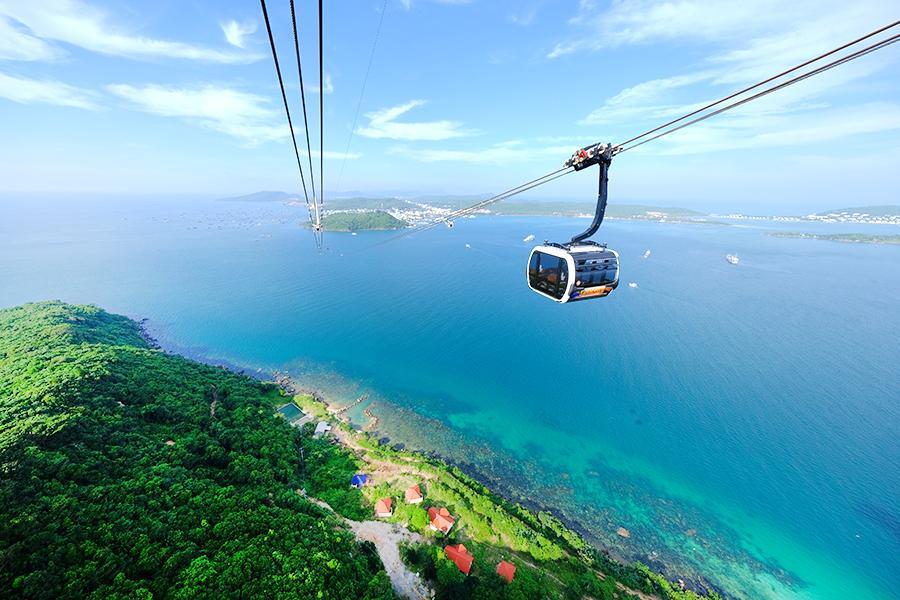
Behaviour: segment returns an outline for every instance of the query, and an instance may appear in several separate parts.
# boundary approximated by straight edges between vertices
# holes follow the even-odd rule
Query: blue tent
[[[360,488],[367,484],[368,478],[366,474],[359,473],[354,475],[351,479],[351,487]]]

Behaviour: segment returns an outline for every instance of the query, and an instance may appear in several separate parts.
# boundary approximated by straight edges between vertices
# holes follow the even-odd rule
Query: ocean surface
[[[621,286],[607,299],[560,306],[525,288],[526,236],[562,241],[585,227],[584,219],[485,216],[385,243],[394,233],[326,234],[327,252],[317,254],[310,232],[299,226],[305,211],[282,205],[175,199],[40,199],[32,197],[0,201],[0,307],[50,298],[95,305],[147,321],[165,346],[249,369],[284,370],[341,404],[367,393],[368,400],[351,411],[356,422],[409,447],[439,452],[517,500],[551,509],[616,556],[639,560],[692,583],[707,582],[739,598],[900,598],[900,247],[769,237],[766,231],[899,233],[892,227],[736,221],[729,226],[607,221],[597,237],[621,252]],[[741,256],[737,267],[724,261],[726,252]],[[628,539],[616,535],[619,526],[631,531]]]

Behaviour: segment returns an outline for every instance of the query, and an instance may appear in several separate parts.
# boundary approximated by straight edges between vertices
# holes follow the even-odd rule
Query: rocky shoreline
[[[579,523],[561,512],[556,507],[544,505],[531,498],[522,496],[507,483],[496,477],[489,477],[474,465],[453,460],[434,451],[417,451],[416,453],[444,464],[449,468],[455,468],[508,501],[514,502],[533,512],[550,514],[567,528],[586,541],[592,538],[590,532]],[[363,413],[368,421],[363,424],[353,422],[346,414],[353,407],[365,401],[369,395],[362,395],[348,405],[338,406],[331,402],[319,391],[298,384],[289,374],[279,371],[274,371],[269,380],[274,381],[287,396],[307,395],[322,405],[328,413],[356,431],[366,434],[381,445],[390,446],[392,440],[378,431],[379,417],[370,410],[371,406],[364,409]],[[673,584],[678,586],[681,590],[690,591],[702,596],[714,592],[724,599],[730,597],[727,593],[704,580],[698,580],[688,576],[680,576],[673,579]],[[590,542],[586,542],[608,560],[612,561],[626,567],[632,566],[630,561],[609,548],[602,547]],[[649,556],[642,562],[658,573],[662,571],[658,556]],[[404,443],[398,443],[391,446],[396,451],[407,451]],[[620,527],[619,536],[623,531],[630,535],[625,527]],[[352,449],[344,440],[338,438],[339,442]]]
[[[320,390],[300,384],[289,374],[280,370],[269,371],[262,369],[249,370],[223,360],[213,360],[199,352],[194,352],[181,348],[164,346],[150,330],[148,318],[138,320],[141,335],[152,348],[171,354],[176,354],[210,365],[236,372],[264,382],[272,382],[287,396],[307,395],[324,407],[328,414],[355,430],[366,434],[383,445],[389,445],[392,440],[377,430],[379,418],[367,407],[363,412],[367,419],[366,423],[356,423],[346,414],[349,410],[367,400],[369,395],[363,394],[347,405],[337,405],[329,400]],[[561,512],[557,507],[544,505],[529,497],[524,496],[500,478],[488,476],[473,464],[457,461],[433,451],[416,451],[416,453],[444,464],[449,468],[455,468],[494,492],[500,497],[519,504],[532,512],[550,514],[567,528],[585,540],[593,539],[590,532],[579,523]],[[673,580],[682,589],[705,595],[714,592],[725,598],[729,597],[725,592],[713,586],[707,580],[700,580],[687,576],[679,576]],[[610,549],[591,542],[586,542],[605,558],[625,567],[631,567],[629,560]],[[662,572],[661,564],[655,556],[642,561],[656,572]],[[392,446],[396,451],[405,451],[404,443],[397,443]]]

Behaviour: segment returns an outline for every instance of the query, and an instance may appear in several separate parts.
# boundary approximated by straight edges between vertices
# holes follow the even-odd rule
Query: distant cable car
[[[604,217],[607,201],[608,168],[611,162],[613,151],[611,144],[598,144],[577,150],[564,166],[580,170],[595,164],[600,166],[598,198],[594,219],[588,229],[564,244],[547,242],[534,248],[531,252],[526,270],[526,279],[530,288],[541,295],[561,303],[605,297],[618,287],[619,279],[619,256],[617,252],[589,239],[598,229]]]

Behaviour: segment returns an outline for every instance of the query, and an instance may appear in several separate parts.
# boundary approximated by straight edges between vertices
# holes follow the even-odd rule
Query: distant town
[[[802,216],[754,216],[735,213],[723,215],[711,214],[712,217],[734,220],[767,220],[787,222],[797,222],[810,221],[828,223],[884,224],[891,225],[900,225],[900,207],[889,206],[871,207],[873,212],[868,212],[866,207],[842,209],[838,209]]]
[[[727,225],[729,221],[739,220],[785,222],[847,223],[873,225],[900,225],[900,206],[887,205],[840,208],[804,215],[750,215],[741,213],[711,214],[679,207],[664,207],[634,204],[610,203],[606,215],[608,219],[639,220],[665,222]],[[415,226],[447,218],[455,211],[481,200],[483,196],[372,197],[334,197],[327,202],[327,215],[346,213],[370,213],[376,211],[389,215],[398,221],[391,228]],[[583,202],[561,201],[506,201],[471,213],[468,219],[481,215],[512,216],[547,216],[589,218],[593,215],[593,205]],[[250,195],[225,199],[229,201],[258,202],[282,202],[295,207],[306,207],[304,198],[282,192],[258,192]]]
[[[607,218],[612,219],[684,223],[727,224],[723,221],[739,220],[794,222],[847,223],[877,225],[900,225],[900,207],[879,207],[892,208],[895,212],[866,212],[864,208],[834,210],[800,216],[766,215],[747,215],[739,213],[719,214],[706,214],[682,208],[620,204],[608,206]],[[508,207],[487,208],[474,212],[471,216],[484,215],[511,216],[560,216],[580,218],[591,218],[593,214],[587,205],[545,202],[541,203],[521,203]],[[417,225],[445,218],[456,208],[423,202],[405,201],[407,205],[379,209],[410,225]],[[360,207],[351,209],[337,209],[331,212],[370,212],[371,208]]]

